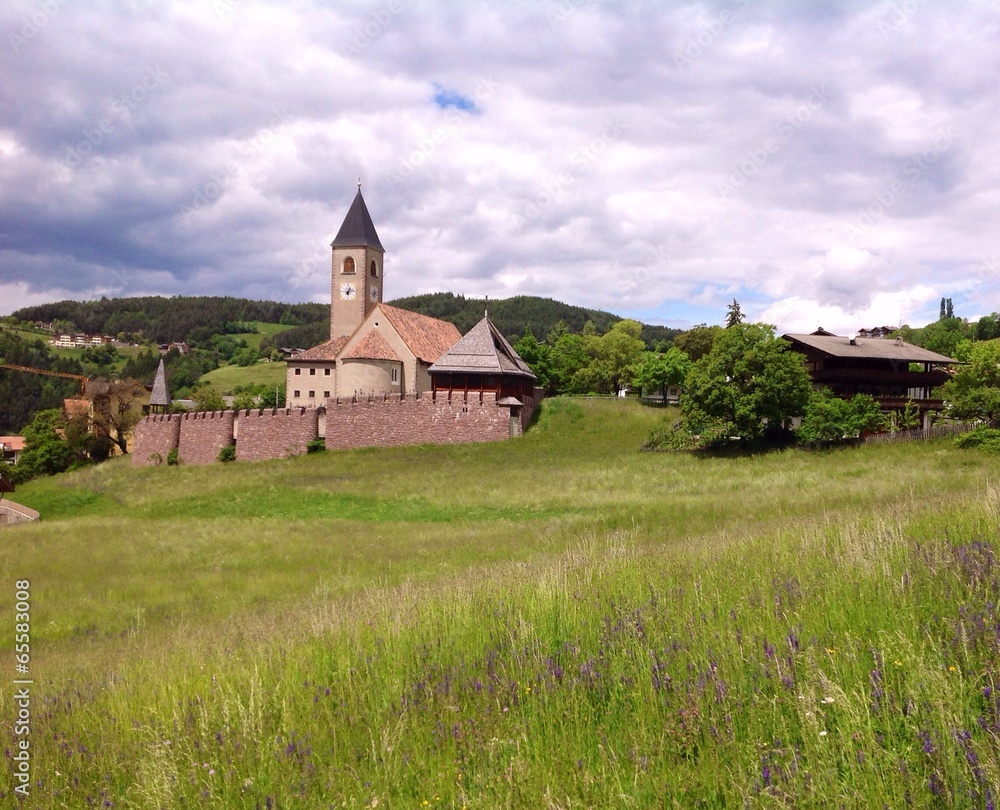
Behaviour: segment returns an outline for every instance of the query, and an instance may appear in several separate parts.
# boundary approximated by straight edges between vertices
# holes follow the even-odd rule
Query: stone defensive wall
[[[535,388],[535,398],[527,397],[512,427],[509,407],[497,405],[496,394],[454,391],[401,396],[393,395],[328,400],[326,409],[286,408],[203,412],[146,416],[136,427],[131,463],[135,466],[164,464],[175,448],[182,464],[203,464],[216,462],[221,449],[235,443],[237,460],[254,461],[280,458],[306,453],[309,442],[324,436],[327,449],[412,445],[425,443],[444,444],[503,440],[523,432],[545,392]]]
[[[236,459],[252,461],[280,458],[307,453],[307,444],[319,437],[319,409],[295,408],[242,410],[237,413],[235,421]]]
[[[180,414],[153,414],[146,417],[137,424],[134,430],[133,447],[131,462],[133,466],[152,464],[165,463],[170,452],[178,447],[180,434]]]
[[[499,441],[511,437],[510,408],[498,405],[495,393],[440,391],[435,394],[407,395],[392,394],[381,397],[328,400],[325,441],[327,449],[409,445],[426,443],[437,444]],[[522,413],[516,423],[515,434],[520,435],[525,424]]]
[[[208,411],[187,413],[179,415],[181,420],[178,453],[181,462],[187,464],[205,464],[217,461],[220,450],[233,443],[234,435],[235,411]]]

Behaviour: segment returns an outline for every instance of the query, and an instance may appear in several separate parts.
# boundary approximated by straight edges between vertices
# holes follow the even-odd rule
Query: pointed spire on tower
[[[171,400],[167,386],[165,376],[165,368],[163,359],[161,357],[155,377],[153,386],[149,402],[151,413],[165,413],[169,408],[171,404]]]
[[[361,193],[361,182],[359,177],[357,193],[339,231],[330,247],[372,247],[384,252],[370,215]]]

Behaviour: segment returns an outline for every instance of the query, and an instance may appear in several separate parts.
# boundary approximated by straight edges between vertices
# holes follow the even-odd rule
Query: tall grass
[[[36,782],[30,806],[271,807],[990,806],[1000,781],[998,498],[988,458],[941,442],[816,454],[793,451],[734,460],[635,452],[659,415],[627,403],[556,401],[545,404],[537,427],[520,441],[480,447],[429,447],[337,453],[260,464],[134,470],[114,465],[27,486],[18,497],[51,517],[49,523],[16,530],[17,550],[0,549],[4,570],[32,578],[39,649]]]

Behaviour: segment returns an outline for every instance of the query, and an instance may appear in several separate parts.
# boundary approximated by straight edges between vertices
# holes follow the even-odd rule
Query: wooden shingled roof
[[[428,371],[432,372],[494,374],[530,377],[534,380],[535,376],[506,339],[488,318],[484,318],[437,360]]]
[[[954,359],[898,339],[882,338],[851,338],[826,334],[785,334],[783,337],[795,344],[821,352],[829,356],[841,358],[891,360],[902,362],[949,364],[959,362]]]
[[[165,377],[165,367],[163,359],[161,357],[155,377],[149,401],[149,406],[158,406],[169,407],[171,404],[171,398],[169,394]]]

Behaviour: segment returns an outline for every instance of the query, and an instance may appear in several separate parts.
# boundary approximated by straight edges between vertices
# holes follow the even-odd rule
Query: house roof
[[[321,362],[319,361],[331,362],[335,360],[338,354],[347,342],[349,338],[348,336],[340,336],[328,340],[316,346],[304,351],[293,357],[289,358],[290,362],[310,361]]]
[[[340,359],[359,359],[395,361],[400,362],[400,358],[377,329],[372,329],[351,349],[342,355]]]
[[[431,367],[430,372],[444,372],[494,374],[536,377],[488,317],[484,318],[456,343]]]
[[[451,323],[384,304],[379,304],[377,308],[385,317],[417,359],[427,363],[434,363],[457,342],[462,338],[457,328]]]
[[[164,362],[161,358],[156,373],[149,402],[150,406],[171,406],[171,401],[166,382]]]
[[[853,340],[847,337],[811,334],[785,334],[784,338],[796,344],[816,350],[833,357],[863,359],[879,359],[911,362],[948,364],[958,362],[954,359],[906,342],[899,339],[877,338],[857,338]]]
[[[24,450],[25,444],[25,439],[20,436],[0,436],[0,444],[10,451],[17,452]]]
[[[330,247],[372,247],[384,252],[371,217],[362,196],[359,183],[358,191],[338,232]]]

